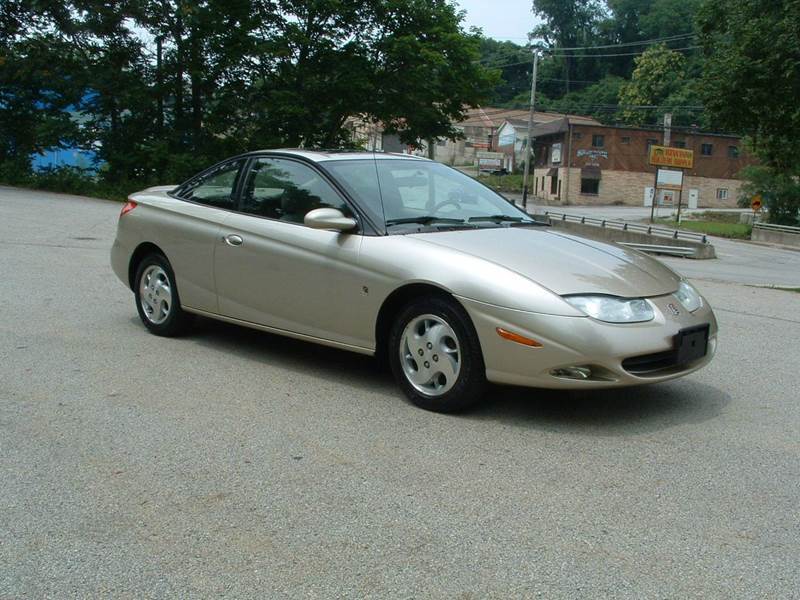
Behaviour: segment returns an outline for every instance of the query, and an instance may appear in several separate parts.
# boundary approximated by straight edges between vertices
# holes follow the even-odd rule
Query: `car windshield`
[[[504,224],[535,223],[530,217],[498,194],[457,170],[436,162],[410,159],[391,159],[376,157],[376,159],[337,160],[326,162],[324,166],[370,215],[377,222],[384,225],[389,233],[425,226],[434,230],[438,228],[493,226]]]

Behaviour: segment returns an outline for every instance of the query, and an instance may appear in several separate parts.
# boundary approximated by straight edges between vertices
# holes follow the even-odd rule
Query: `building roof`
[[[590,117],[574,115],[566,115],[559,113],[537,112],[534,115],[534,133],[536,136],[565,131],[571,125],[602,126],[600,122]],[[523,132],[527,132],[528,126],[528,117],[523,118],[512,118],[505,120],[518,131]]]
[[[507,119],[516,118],[520,118],[527,115],[529,111],[517,109],[510,109],[491,107],[480,107],[467,110],[465,119],[457,123],[462,126],[498,127],[504,123]]]

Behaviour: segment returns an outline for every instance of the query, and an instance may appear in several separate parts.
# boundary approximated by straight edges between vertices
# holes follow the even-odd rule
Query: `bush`
[[[150,182],[140,181],[127,181],[112,183],[104,180],[102,174],[98,174],[92,170],[69,166],[50,168],[35,172],[26,171],[11,163],[0,163],[0,183],[17,186],[63,193],[96,197],[114,200],[124,200],[131,193],[149,186]]]
[[[800,182],[797,177],[785,173],[781,173],[764,166],[751,166],[743,169],[742,173],[745,183],[742,187],[742,194],[738,200],[739,207],[749,207],[755,194],[761,194],[763,201],[768,213],[768,219],[770,223],[786,225],[800,225]]]

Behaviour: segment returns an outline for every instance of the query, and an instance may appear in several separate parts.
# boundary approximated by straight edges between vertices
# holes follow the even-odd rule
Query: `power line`
[[[637,56],[642,54],[647,50],[638,52],[628,53],[600,54],[590,55],[555,54],[550,54],[550,56],[557,57],[582,58],[601,58],[608,57],[631,56]],[[488,69],[501,69],[513,66],[524,65],[530,65],[532,61],[528,60],[504,64],[489,64],[477,63]],[[667,48],[670,50],[675,52],[693,50],[701,48],[701,46],[689,46],[682,48]]]
[[[553,53],[552,56],[574,58],[592,58],[609,57],[632,56],[637,56],[642,54],[647,50],[638,52],[626,53],[600,54],[586,54],[582,55],[574,54],[567,54]],[[689,46],[681,48],[666,48],[675,52],[693,50],[701,48],[701,46]]]
[[[634,42],[630,42],[615,44],[578,47],[571,47],[555,48],[555,50],[567,51],[580,50],[602,49],[613,48],[618,48],[632,46],[653,44],[663,42],[675,41],[686,38],[695,37],[696,33],[688,33],[684,34],[676,34],[676,35]]]

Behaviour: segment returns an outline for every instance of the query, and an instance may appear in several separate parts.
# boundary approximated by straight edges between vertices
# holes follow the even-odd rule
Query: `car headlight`
[[[687,311],[693,312],[702,307],[703,303],[702,297],[700,295],[692,285],[685,281],[681,281],[677,290],[674,295],[680,302]]]
[[[609,296],[591,295],[565,296],[564,300],[587,315],[601,321],[613,323],[632,323],[649,321],[654,318],[654,312],[650,304],[645,299],[626,299]]]

